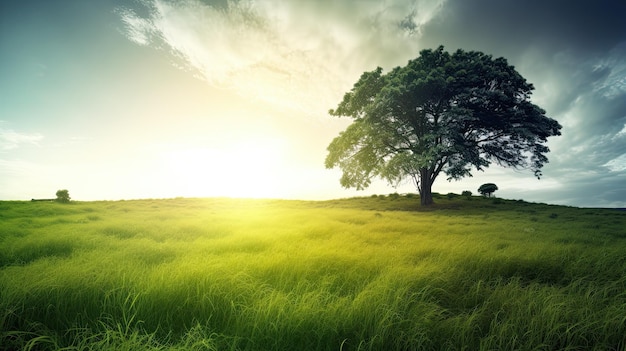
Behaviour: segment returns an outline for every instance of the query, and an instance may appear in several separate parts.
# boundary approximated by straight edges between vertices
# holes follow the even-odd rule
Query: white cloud
[[[5,151],[12,150],[17,148],[23,144],[38,145],[38,142],[43,139],[43,135],[36,133],[32,134],[22,133],[17,132],[13,130],[7,129],[0,129],[0,151]]]
[[[622,137],[626,137],[626,125],[625,123],[623,127],[618,133],[617,132],[613,138],[614,139],[618,139]]]
[[[153,33],[153,24],[149,20],[138,17],[134,11],[121,8],[116,10],[125,26],[125,34],[128,39],[140,45],[149,45]]]
[[[401,64],[418,53],[415,36],[419,35],[421,26],[435,16],[444,0],[388,2],[373,1],[347,2],[328,1],[310,2],[287,2],[274,0],[256,1],[229,1],[225,8],[214,7],[195,0],[176,2],[154,0],[147,5],[151,12],[147,18],[141,18],[131,10],[118,10],[119,14],[127,29],[127,38],[139,44],[164,45],[210,84],[235,91],[242,96],[259,100],[305,115],[321,115],[334,106],[364,70],[371,70],[378,66]]]
[[[613,159],[604,164],[603,166],[614,172],[619,172],[626,171],[626,153],[625,153],[616,158]]]
[[[605,79],[595,84],[594,85],[595,90],[600,92],[605,97],[610,99],[619,97],[626,93],[626,42],[622,42],[622,43],[610,51],[607,57],[603,59],[594,66],[595,70],[601,71],[606,70],[608,73]]]

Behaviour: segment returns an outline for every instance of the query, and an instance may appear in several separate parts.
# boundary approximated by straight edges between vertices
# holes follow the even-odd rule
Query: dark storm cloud
[[[606,205],[624,205],[626,198],[626,84],[626,1],[606,0],[592,2],[548,1],[449,0],[444,5],[438,16],[423,27],[419,46],[426,48],[443,45],[449,50],[476,50],[507,58],[536,88],[533,100],[547,111],[548,115],[563,124],[562,136],[550,139],[549,144],[552,151],[548,156],[551,162],[543,169],[546,176],[558,180],[560,187],[527,193],[546,202],[565,203],[582,206],[587,204]]]
[[[437,21],[431,21],[426,28],[427,33],[423,37],[424,43],[433,44],[449,42],[462,47],[472,46],[477,49],[494,49],[508,51],[512,53],[522,51],[531,46],[551,51],[560,51],[569,50],[586,53],[595,52],[603,53],[611,49],[624,40],[626,33],[626,25],[624,21],[626,14],[626,2],[615,0],[604,0],[591,2],[530,0],[524,1],[480,0],[467,1],[463,0],[448,0],[445,5]]]
[[[563,97],[557,97],[551,104],[554,117],[561,121],[564,126],[562,136],[552,144],[551,163],[547,170],[567,184],[573,193],[579,194],[579,198],[573,203],[580,205],[601,193],[605,193],[604,200],[609,204],[626,201],[626,156],[626,91],[623,86],[625,78],[623,72],[626,56],[622,50],[619,55],[621,62],[607,67],[601,67],[587,63],[578,66],[568,65],[569,70],[563,70],[559,77],[563,85],[571,84],[569,91],[565,89]],[[585,70],[590,74],[585,74]]]

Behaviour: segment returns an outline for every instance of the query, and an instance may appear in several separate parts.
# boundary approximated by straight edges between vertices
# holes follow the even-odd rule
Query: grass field
[[[384,196],[317,202],[269,200],[185,199],[57,203],[0,201],[0,350],[518,350],[626,350],[626,212],[608,209],[584,209],[497,199],[437,195],[434,208],[419,209],[417,196]]]

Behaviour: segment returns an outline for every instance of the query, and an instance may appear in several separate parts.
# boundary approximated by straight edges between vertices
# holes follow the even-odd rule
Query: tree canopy
[[[478,189],[478,192],[484,196],[492,197],[491,196],[491,194],[495,192],[498,188],[496,184],[492,183],[484,183],[486,184],[482,184]]]
[[[65,189],[61,190],[58,190],[56,193],[56,199],[55,201],[62,203],[69,203],[71,199],[69,193],[69,191]]]
[[[353,187],[360,190],[368,187],[374,177],[379,177],[394,185],[410,177],[419,191],[422,205],[432,205],[432,184],[440,173],[444,172],[450,180],[471,176],[471,169],[481,170],[493,163],[503,166],[530,169],[538,178],[544,164],[548,162],[546,154],[550,150],[545,145],[548,137],[560,135],[561,124],[545,115],[545,111],[531,102],[530,97],[534,88],[503,58],[495,58],[481,52],[459,50],[450,55],[442,46],[435,50],[424,50],[404,67],[397,67],[384,74],[381,67],[364,73],[335,109],[329,111],[330,115],[350,117],[354,121],[330,143],[325,163],[327,168],[339,167],[343,172],[340,182],[346,188]]]

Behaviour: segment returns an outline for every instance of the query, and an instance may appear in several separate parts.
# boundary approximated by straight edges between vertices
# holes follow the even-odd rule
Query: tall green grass
[[[266,200],[190,199],[58,203],[0,202],[0,349],[5,350],[375,350],[625,350],[626,342],[626,213],[615,210],[585,209],[473,197],[439,196],[435,207],[422,210],[413,196],[394,195],[318,202]]]

